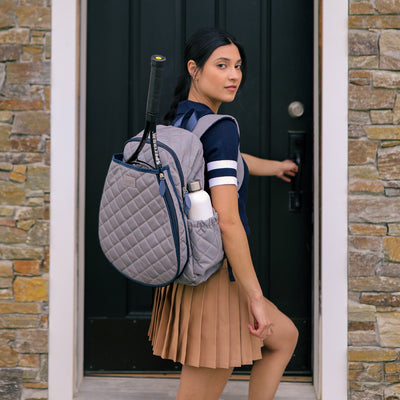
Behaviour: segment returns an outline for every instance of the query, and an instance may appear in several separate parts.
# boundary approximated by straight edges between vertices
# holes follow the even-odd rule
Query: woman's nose
[[[229,78],[232,79],[236,80],[240,79],[241,75],[241,70],[235,67],[233,67],[229,69]]]

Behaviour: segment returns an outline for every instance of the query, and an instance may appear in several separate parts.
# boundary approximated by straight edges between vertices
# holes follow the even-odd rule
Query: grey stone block
[[[0,399],[5,400],[20,400],[22,391],[22,378],[23,372],[21,369],[11,368],[0,368]]]

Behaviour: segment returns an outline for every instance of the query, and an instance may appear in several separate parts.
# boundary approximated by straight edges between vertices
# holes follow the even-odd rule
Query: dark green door
[[[85,369],[87,373],[103,371],[124,372],[175,371],[179,366],[152,356],[147,339],[147,330],[151,312],[152,289],[134,284],[117,273],[107,262],[100,249],[97,237],[98,208],[104,180],[112,152],[120,152],[125,141],[143,127],[150,55],[160,53],[167,57],[161,105],[162,111],[167,109],[179,68],[185,40],[193,31],[204,26],[218,26],[231,32],[242,42],[248,54],[249,70],[246,84],[235,103],[224,106],[222,112],[234,115],[240,123],[242,151],[263,157],[282,160],[289,157],[301,162],[299,177],[291,184],[272,178],[251,178],[248,211],[252,231],[250,241],[254,261],[265,295],[294,320],[300,331],[299,345],[286,372],[292,374],[311,374],[311,330],[312,235],[313,63],[313,2],[309,0],[204,0],[200,2],[188,0],[88,0],[87,126],[86,149],[85,287]]]

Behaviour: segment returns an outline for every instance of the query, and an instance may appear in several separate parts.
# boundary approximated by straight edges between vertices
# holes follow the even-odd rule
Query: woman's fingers
[[[289,160],[286,160],[281,163],[282,167],[281,171],[277,174],[277,177],[287,182],[291,182],[291,181],[290,177],[294,177],[297,174],[298,170],[298,166],[293,161]]]
[[[272,324],[262,327],[258,327],[257,329],[250,324],[248,326],[251,333],[252,334],[255,336],[259,337],[260,339],[264,339],[272,334]]]
[[[255,302],[251,304],[251,308],[254,319],[254,325],[249,324],[248,326],[251,333],[259,338],[264,339],[272,333],[272,322],[269,315],[268,307],[267,303],[265,299],[259,302]]]

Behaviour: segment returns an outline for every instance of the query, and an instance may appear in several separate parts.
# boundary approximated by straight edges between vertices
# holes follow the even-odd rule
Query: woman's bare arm
[[[260,284],[256,275],[252,261],[248,243],[247,236],[241,221],[238,209],[237,190],[236,185],[220,185],[211,188],[211,195],[213,205],[218,214],[224,250],[234,273],[235,278],[242,287],[249,298],[252,311],[255,321],[254,326],[249,326],[250,331],[255,335],[261,338],[264,338],[271,333],[271,323]]]
[[[244,158],[249,169],[250,175],[263,176],[276,176],[290,183],[290,177],[294,177],[298,170],[298,166],[294,162],[290,160],[279,161],[264,159],[257,157],[244,153],[242,153],[243,158]]]

